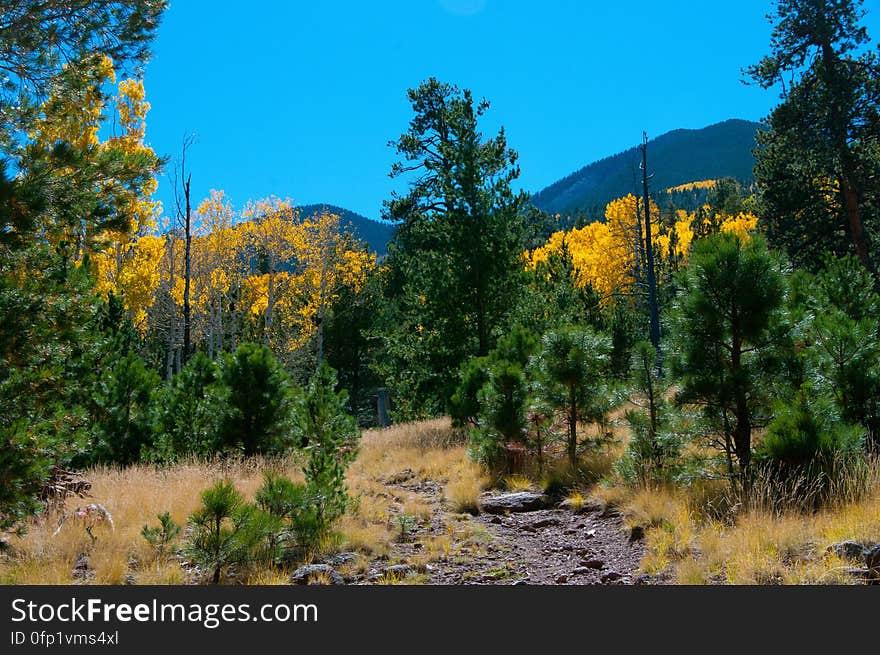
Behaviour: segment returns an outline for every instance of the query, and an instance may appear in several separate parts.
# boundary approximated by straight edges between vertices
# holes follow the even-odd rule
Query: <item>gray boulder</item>
[[[290,579],[293,584],[308,584],[316,578],[322,577],[326,579],[329,584],[340,585],[346,584],[343,578],[332,566],[326,564],[312,564],[301,567],[293,572]]]
[[[353,552],[341,552],[329,556],[324,559],[324,563],[332,567],[342,566],[346,564],[354,562],[358,560],[362,557],[359,553]]]
[[[853,541],[845,541],[832,544],[825,551],[834,554],[843,559],[860,562],[864,561],[870,550],[864,544]]]
[[[547,507],[549,502],[548,497],[542,494],[530,492],[516,492],[485,497],[480,500],[480,507],[482,511],[491,514],[498,514],[536,511]]]
[[[868,569],[880,573],[880,544],[875,545],[866,552],[864,561]]]

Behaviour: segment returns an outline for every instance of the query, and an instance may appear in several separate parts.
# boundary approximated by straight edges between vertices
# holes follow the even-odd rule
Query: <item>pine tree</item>
[[[578,457],[578,440],[577,427],[580,421],[597,418],[593,410],[605,388],[601,382],[606,373],[611,346],[608,338],[588,328],[564,327],[545,334],[535,362],[535,375],[538,382],[538,395],[548,405],[564,414],[567,426],[567,453],[570,464],[575,467]]]
[[[489,107],[485,100],[475,103],[470,91],[429,79],[408,93],[414,114],[408,131],[392,144],[403,159],[392,166],[391,177],[408,176],[410,190],[403,196],[395,194],[385,204],[385,216],[399,224],[389,248],[383,335],[387,350],[381,372],[396,388],[399,409],[406,398],[416,399],[411,414],[440,412],[451,395],[456,371],[468,357],[487,354],[505,323],[521,287],[522,269],[520,257],[524,241],[524,224],[520,211],[526,195],[514,193],[510,185],[519,175],[516,152],[509,148],[503,129],[493,138],[483,138],[477,123]]]
[[[838,255],[853,251],[865,267],[875,269],[871,259],[872,234],[880,227],[880,189],[876,182],[880,168],[880,62],[875,53],[865,49],[870,39],[862,24],[862,0],[777,0],[769,54],[746,73],[764,89],[783,84],[782,103],[770,114],[767,131],[759,132],[755,173],[761,204],[761,217],[772,245],[786,248],[793,262],[816,271],[828,251]]]
[[[769,251],[761,237],[744,238],[733,233],[720,233],[694,242],[689,263],[678,278],[680,286],[672,317],[674,354],[673,373],[679,384],[678,402],[701,405],[709,422],[719,428],[728,465],[728,473],[733,476],[733,458],[738,462],[739,478],[745,486],[749,483],[753,431],[766,420],[774,375],[789,344],[789,336],[784,314],[785,282],[781,264]]]

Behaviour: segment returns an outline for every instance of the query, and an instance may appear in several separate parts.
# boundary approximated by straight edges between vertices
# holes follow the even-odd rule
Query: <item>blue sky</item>
[[[522,172],[517,185],[532,193],[590,162],[637,144],[644,129],[652,137],[677,128],[698,128],[732,117],[761,120],[777,101],[776,93],[741,84],[741,69],[766,54],[771,27],[764,16],[770,9],[770,0],[744,0],[732,3],[698,3],[680,0],[627,1],[559,0],[454,0],[292,1],[170,0],[144,79],[151,108],[146,139],[159,154],[178,157],[184,133],[193,132],[197,140],[187,155],[195,203],[213,188],[224,189],[237,208],[250,199],[274,194],[300,203],[332,203],[378,219],[382,201],[404,184],[387,176],[395,155],[387,143],[405,130],[412,115],[405,91],[431,75],[469,90],[492,103],[482,127],[486,135],[504,124],[510,145],[519,152]],[[171,212],[171,184],[163,177],[157,196]],[[876,10],[865,22],[875,42],[880,31],[880,13]]]

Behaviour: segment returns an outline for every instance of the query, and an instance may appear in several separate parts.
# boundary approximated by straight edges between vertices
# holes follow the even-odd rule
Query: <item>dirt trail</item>
[[[642,542],[629,543],[629,536],[619,516],[602,516],[597,512],[578,514],[566,509],[549,509],[503,516],[478,516],[472,520],[485,526],[490,537],[484,553],[467,562],[453,560],[434,564],[429,577],[433,584],[631,584],[639,578],[637,571],[643,551]]]
[[[639,575],[638,568],[644,549],[643,541],[630,539],[630,532],[617,512],[602,512],[599,507],[577,513],[565,507],[502,515],[481,514],[476,516],[450,514],[443,507],[440,484],[411,481],[393,485],[409,493],[415,493],[434,506],[434,517],[414,531],[410,543],[395,544],[394,556],[405,563],[422,551],[424,538],[445,534],[454,535],[450,556],[427,564],[424,569],[425,583],[433,584],[650,584],[650,578]]]

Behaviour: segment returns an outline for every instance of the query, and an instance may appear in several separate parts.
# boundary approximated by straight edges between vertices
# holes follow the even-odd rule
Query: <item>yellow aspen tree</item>
[[[299,301],[293,315],[296,319],[299,336],[292,347],[300,347],[313,336],[317,336],[317,362],[319,366],[323,358],[323,331],[326,314],[331,303],[338,298],[342,288],[347,287],[358,293],[365,282],[367,274],[375,265],[375,255],[358,246],[351,231],[343,228],[339,216],[325,210],[304,220],[300,225],[295,242],[294,258],[297,268],[292,284]]]
[[[224,349],[224,336],[232,319],[229,309],[240,293],[242,280],[246,277],[245,231],[235,227],[236,214],[223,191],[212,190],[209,196],[197,208],[198,235],[193,243],[193,296],[196,315],[196,338],[206,342],[208,355],[213,358]]]
[[[265,345],[272,347],[276,308],[279,300],[286,297],[289,285],[289,272],[285,269],[293,255],[300,219],[299,211],[290,200],[273,197],[248,202],[241,215],[247,220],[246,227],[250,248],[259,262],[260,273],[249,277],[246,282],[251,314],[261,315],[263,322],[263,339]]]

